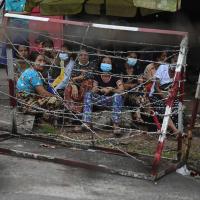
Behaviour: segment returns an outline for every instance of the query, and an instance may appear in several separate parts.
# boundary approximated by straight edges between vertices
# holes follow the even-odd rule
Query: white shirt
[[[169,65],[167,64],[161,64],[158,68],[154,76],[154,80],[155,79],[151,88],[151,90],[149,96],[152,96],[153,92],[154,94],[155,89],[155,85],[156,79],[159,79],[160,83],[161,86],[165,84],[171,83],[173,80],[174,79],[170,78],[169,73]]]
[[[160,80],[160,84],[161,86],[165,84],[167,84],[173,81],[173,80],[174,79],[170,78],[169,73],[169,65],[167,64],[164,64],[160,65],[155,74],[155,78]]]

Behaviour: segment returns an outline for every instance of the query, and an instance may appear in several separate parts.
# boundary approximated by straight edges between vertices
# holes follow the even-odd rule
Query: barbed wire
[[[140,105],[133,107],[135,106],[122,106],[122,108],[132,108],[132,110],[128,110],[124,111],[125,114],[126,113],[130,112],[131,113],[135,112],[139,109],[152,108],[165,108],[161,106],[154,106],[154,104],[167,100],[167,96],[166,98],[162,98],[156,101],[152,102],[147,102],[146,104],[144,103]],[[29,93],[27,94],[39,97],[44,98],[44,96],[34,93]],[[140,111],[141,114],[152,116],[149,113]],[[70,103],[74,101],[62,100],[65,103]],[[165,117],[167,115],[157,113],[157,115]],[[127,90],[129,91],[119,94],[120,95],[126,94],[130,92],[130,90]],[[80,107],[83,107],[81,106],[85,104],[81,102],[77,102],[77,104],[81,104]],[[93,103],[90,104],[94,105],[98,104],[98,101],[97,101]],[[185,94],[180,94],[176,96],[179,97]],[[112,108],[112,104],[111,106],[107,106],[108,108]],[[101,113],[107,112],[109,111],[101,111]],[[7,95],[9,94],[5,93],[3,94]],[[112,96],[108,98],[113,98],[113,96]],[[123,110],[122,112],[119,113],[123,113]],[[18,97],[17,100],[19,100]],[[172,107],[175,108],[177,107]],[[1,92],[3,92],[2,90]],[[137,91],[136,93],[138,93]],[[79,107],[78,105],[77,107]]]
[[[96,136],[99,140],[104,139],[106,138],[101,137],[98,133],[93,130],[88,126],[87,125],[84,121],[78,118],[74,113],[69,110],[69,111],[74,118],[70,118],[73,119],[75,119],[87,127],[87,129],[89,129],[92,134]],[[117,144],[114,144],[109,141],[108,141],[110,145],[114,148],[119,150],[119,151],[132,158],[141,162],[144,162],[142,161],[137,159],[125,151],[120,148],[115,145]],[[42,111],[48,113],[52,113],[49,110],[41,108],[36,107],[36,108],[41,110]],[[121,94],[114,94],[116,95],[120,95],[130,93],[128,92],[133,91],[136,89],[134,88],[128,91],[126,91]],[[95,141],[93,137],[90,141],[90,142],[94,143],[93,142],[97,141],[96,139]],[[78,44],[81,46],[84,46],[85,44],[83,42]],[[140,84],[137,88],[139,88],[145,84],[142,84],[144,83]],[[157,132],[153,132],[152,134],[158,134],[158,130]],[[122,130],[128,130],[125,128],[126,129],[122,128],[119,128]],[[29,106],[29,105],[25,103],[24,105]],[[139,130],[136,129],[131,129],[137,131]],[[18,98],[16,99],[21,103]],[[56,96],[59,96],[57,93]],[[95,104],[97,103],[99,102],[95,102]],[[57,116],[55,115],[53,114],[53,116]],[[53,67],[53,65],[50,66]],[[2,93],[1,90],[0,93]],[[113,98],[113,97],[114,96],[110,97]],[[11,97],[13,98],[12,95]],[[62,114],[64,115],[63,112]],[[104,56],[103,54],[102,56]],[[161,101],[160,99],[159,101]],[[110,127],[112,127],[111,125]],[[149,131],[148,133],[150,133]]]
[[[62,113],[63,114],[68,115],[68,113],[65,113],[57,111],[53,111],[42,108],[35,105],[30,105],[24,102],[17,98],[13,97],[12,96],[1,91],[0,92],[1,93],[5,95],[9,95],[8,96],[17,100],[18,100],[19,103],[25,105],[23,106],[34,108],[34,109],[42,111],[43,112],[38,112],[41,113],[49,113],[47,114],[52,115],[56,117],[60,117]],[[95,124],[100,126],[104,126],[107,127],[112,128],[112,126],[104,124],[97,123],[93,122]],[[121,128],[121,129],[125,131],[129,130],[134,131],[138,131],[137,129]],[[64,118],[69,119],[73,119],[71,120],[77,119],[79,121],[83,121],[81,120],[76,118],[68,117],[65,116]],[[153,134],[158,132],[149,132],[149,134]],[[76,114],[72,113],[70,114],[74,116]],[[21,113],[23,113],[22,111]]]
[[[135,53],[160,53],[164,52],[171,53],[169,52],[175,53],[179,53],[180,51],[179,49],[175,50],[171,49],[155,50],[131,50],[123,51],[109,50],[95,49],[97,51],[103,52],[105,51],[113,56],[113,58],[122,58],[122,59],[124,58],[119,56],[115,56],[113,55],[121,54],[126,54],[134,52]],[[15,46],[22,45],[30,49],[37,49],[41,51],[43,51],[47,49],[44,47],[39,47],[22,43],[15,43],[17,42],[13,43]],[[96,53],[96,54],[92,51],[93,52],[88,51],[88,54],[91,55],[109,55],[107,54]],[[62,52],[63,50],[57,47],[54,47],[52,50],[55,52]],[[81,51],[74,51],[68,50],[68,53],[75,54],[77,54]],[[2,40],[0,40],[0,43],[5,44],[9,44],[6,41]],[[90,46],[86,45],[84,46],[88,47]],[[29,43],[28,40],[27,43]]]
[[[128,59],[125,57],[117,56],[105,54],[97,53],[92,53],[88,52],[89,57],[90,56],[103,57],[108,57],[116,59],[119,59],[125,61]],[[170,63],[165,62],[161,62],[153,60],[143,59],[137,58],[138,61],[148,63],[153,63],[157,64],[170,65]],[[168,60],[172,57],[178,54],[180,52],[178,51],[171,51],[175,53],[171,55],[166,58],[166,60]],[[46,64],[46,66],[58,68],[62,68],[59,66],[55,65],[51,64],[51,65]],[[82,51],[69,51],[67,52],[71,54],[74,53],[78,54]],[[17,49],[16,48],[16,44],[13,43],[12,45],[17,53],[19,53]],[[10,42],[9,43],[7,42],[0,41],[0,43],[7,44],[11,44],[11,40],[9,38]],[[24,60],[28,62],[30,63],[28,64],[34,64],[34,62],[30,62],[29,60],[25,59]],[[28,47],[35,48],[33,47],[28,45],[24,45],[23,46]],[[63,51],[61,50],[55,50],[58,52],[56,53]],[[46,50],[45,48],[41,48],[41,50]],[[53,52],[55,49],[52,49]],[[7,38],[8,40],[8,37]],[[5,58],[6,60],[6,57]],[[55,61],[55,58],[54,59]]]
[[[35,105],[30,105],[17,98],[13,97],[10,95],[1,91],[0,92],[1,93],[15,99],[16,100],[21,104],[27,107],[30,107],[36,109],[36,111],[38,110],[41,111],[37,113],[46,113],[49,115],[51,115],[55,117],[61,117],[61,115],[68,115],[68,113],[64,113],[63,111],[61,112],[57,111],[53,111],[42,108]],[[76,117],[73,117],[75,118],[65,116],[64,119],[68,119],[75,120],[82,122],[84,122],[80,119],[77,119],[77,116],[73,113],[71,113],[71,115],[76,116]],[[107,128],[111,128],[114,127],[106,124],[103,124],[95,122],[92,122],[92,124],[100,126],[109,127]],[[123,131],[138,131],[138,129],[121,128],[119,128]],[[179,113],[175,111],[176,112],[172,112],[172,115],[177,114]],[[156,133],[158,132],[148,132],[152,134]],[[164,115],[160,115],[162,116],[165,115],[164,116],[168,116],[170,115],[166,115],[162,114]],[[108,112],[106,111],[102,111],[102,113],[104,112]],[[145,114],[147,113],[143,113],[141,114]],[[148,112],[147,114],[149,115]],[[36,113],[38,112],[35,112]]]

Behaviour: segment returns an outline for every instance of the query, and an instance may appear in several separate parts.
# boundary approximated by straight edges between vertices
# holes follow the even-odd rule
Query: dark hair
[[[14,56],[15,58],[19,58],[19,56],[18,51],[20,46],[24,46],[28,51],[29,53],[29,45],[28,47],[29,44],[25,42],[23,43],[17,44],[13,47],[15,47],[14,52]]]
[[[32,51],[29,57],[29,60],[32,62],[36,62],[34,61],[38,58],[37,57],[41,55],[42,56],[44,55],[42,55],[38,52],[37,51],[33,51],[33,53]]]
[[[88,52],[88,51],[87,47],[84,46],[80,48],[80,52],[83,51]]]
[[[53,47],[54,49],[54,44],[52,40],[51,39],[47,39],[42,43],[43,47],[51,47],[49,48]]]
[[[152,52],[152,59],[153,61],[157,61],[157,59],[161,57],[161,56],[165,51],[167,54],[166,50],[167,49],[162,47],[158,47],[152,50],[155,52]]]
[[[46,39],[47,41],[47,36],[43,35],[39,35],[35,40],[35,43],[40,43],[45,41]]]
[[[139,58],[139,54],[136,52],[132,51],[128,51],[127,53],[127,57],[131,55],[132,53],[136,54],[137,58]]]
[[[70,49],[69,44],[66,42],[64,42],[62,46],[63,47],[68,49],[69,51]]]

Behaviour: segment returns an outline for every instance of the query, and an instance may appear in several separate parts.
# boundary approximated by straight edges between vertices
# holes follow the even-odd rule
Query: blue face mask
[[[68,53],[61,53],[63,52],[59,53],[59,58],[64,61],[69,59],[69,57]]]
[[[129,66],[135,66],[137,62],[137,59],[135,58],[128,58],[127,63]]]
[[[107,63],[101,63],[100,67],[103,72],[110,72],[112,69],[112,65]]]

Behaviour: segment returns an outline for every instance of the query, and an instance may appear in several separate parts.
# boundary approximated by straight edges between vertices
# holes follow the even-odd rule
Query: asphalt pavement
[[[1,200],[68,200],[66,199],[79,200],[87,199],[90,200],[106,200],[104,199],[113,200],[152,200],[195,200],[199,200],[200,192],[199,190],[200,184],[197,180],[190,178],[184,177],[175,173],[169,175],[162,179],[156,184],[152,182],[119,176],[95,172],[82,169],[64,166],[51,163],[35,161],[0,155],[0,192]]]
[[[176,200],[199,200],[200,192],[200,180],[190,177],[183,176],[176,173],[175,172],[162,178],[156,183],[150,181],[116,175],[108,174],[102,172],[94,171],[47,162],[14,157],[2,155],[0,155],[0,200],[65,200],[69,199],[74,200],[106,200],[134,200],[132,199],[140,200]],[[39,143],[34,143],[32,144],[23,142],[19,143],[12,139],[1,142],[1,147],[9,148],[13,145],[12,149],[20,149],[24,151],[29,151],[31,148],[33,152],[39,153],[40,151]],[[63,149],[59,148],[57,152],[59,156],[72,156],[71,152]],[[54,155],[55,157],[57,149],[53,153],[49,153],[49,149],[41,148],[41,153]],[[80,155],[79,151],[72,155],[77,159]],[[118,160],[113,157],[113,161],[111,162],[115,162]],[[119,160],[119,163],[124,161]],[[100,161],[100,154],[98,158]],[[105,160],[106,156],[102,159]]]

